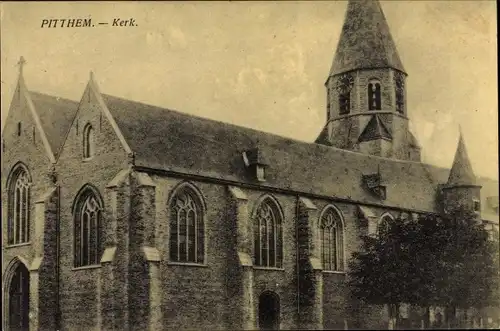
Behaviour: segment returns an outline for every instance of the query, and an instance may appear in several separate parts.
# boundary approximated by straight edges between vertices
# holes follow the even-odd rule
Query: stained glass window
[[[282,242],[282,217],[278,205],[270,198],[266,198],[261,202],[257,208],[254,219],[255,261],[255,265],[259,266],[268,267],[281,268],[282,266],[283,251]]]
[[[173,197],[170,208],[171,212],[170,223],[170,261],[174,262],[199,263],[204,263],[204,227],[203,210],[199,199],[193,190],[186,186]]]
[[[92,190],[89,190],[81,195],[77,207],[77,212],[75,213],[74,234],[74,253],[75,257],[74,266],[79,267],[99,264],[101,255],[101,237],[100,230],[101,224],[102,206]]]
[[[14,172],[9,192],[9,206],[8,229],[8,243],[11,245],[29,242],[30,238],[30,182],[28,174],[24,167],[18,167]]]
[[[390,229],[390,224],[393,219],[393,217],[388,214],[382,216],[378,224],[378,232],[379,236],[383,235],[389,231]]]
[[[333,207],[329,207],[322,214],[320,222],[320,233],[321,253],[321,257],[323,268],[323,270],[336,271],[342,271],[344,268],[344,248],[343,250],[344,234],[342,221],[338,212]]]

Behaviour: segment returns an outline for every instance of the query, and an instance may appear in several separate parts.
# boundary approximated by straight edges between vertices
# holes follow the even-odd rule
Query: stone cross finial
[[[23,67],[26,62],[23,56],[21,56],[17,64],[19,67],[19,74],[22,75],[23,71]]]

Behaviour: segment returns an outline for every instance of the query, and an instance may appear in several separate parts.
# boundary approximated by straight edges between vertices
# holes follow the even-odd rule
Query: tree
[[[385,305],[389,306],[389,316],[395,328],[399,323],[399,308],[401,303],[407,302],[408,296],[413,283],[409,280],[412,260],[409,249],[408,240],[410,228],[402,220],[391,220],[379,227],[378,236],[362,236],[362,251],[354,253],[352,258],[349,262],[349,286],[353,296],[368,304]]]
[[[448,325],[457,326],[455,319],[456,309],[482,308],[493,305],[498,306],[498,242],[489,240],[487,231],[474,213],[463,209],[455,209],[442,216],[428,215],[423,217],[419,220],[416,233],[420,236],[413,241],[411,250],[415,253],[420,252],[418,260],[415,264],[418,268],[418,287],[415,293],[416,301],[423,305],[443,306],[447,308]]]
[[[427,308],[426,326],[429,327],[428,314],[430,306],[447,307],[447,316],[453,317],[448,322],[455,325],[454,317],[456,309],[480,308],[498,304],[499,283],[498,252],[498,242],[488,240],[488,234],[473,212],[457,209],[445,215],[424,215],[415,220],[394,220],[379,229],[378,236],[362,236],[362,251],[353,254],[349,264],[349,286],[353,295],[366,304],[388,305],[390,317],[399,326],[399,307],[402,302]]]

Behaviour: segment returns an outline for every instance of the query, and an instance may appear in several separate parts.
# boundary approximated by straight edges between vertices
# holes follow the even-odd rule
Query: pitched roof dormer
[[[257,148],[253,148],[243,152],[243,158],[245,166],[250,169],[254,177],[260,182],[266,181],[265,170],[268,165],[268,163],[262,149]]]
[[[459,129],[459,140],[452,167],[450,171],[447,183],[447,186],[451,187],[456,186],[476,186],[477,184],[476,177],[473,171],[468,155],[464,141],[463,136],[461,129]]]
[[[348,6],[341,34],[329,75],[330,76],[357,69],[386,68],[392,68],[400,71],[406,73],[397,51],[395,43],[391,35],[387,21],[378,0],[350,0]]]
[[[362,175],[362,181],[365,188],[368,191],[372,194],[376,196],[381,200],[385,200],[386,198],[386,185],[383,183],[382,178],[380,171],[380,169],[378,169],[377,173],[363,174]]]

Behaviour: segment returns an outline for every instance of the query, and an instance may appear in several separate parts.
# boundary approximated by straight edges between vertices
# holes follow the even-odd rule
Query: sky
[[[196,115],[256,129],[304,141],[313,142],[325,124],[326,104],[326,91],[324,86],[340,34],[347,5],[346,1],[317,1],[281,2],[56,2],[0,2],[1,56],[1,92],[2,130],[17,81],[19,56],[25,57],[24,76],[29,89],[79,101],[89,78],[89,72],[93,71],[102,92]],[[451,167],[458,140],[460,124],[475,174],[498,179],[498,133],[496,1],[469,1],[380,1],[407,74],[407,92],[410,127],[422,146],[424,162],[444,167]],[[67,28],[41,28],[43,19],[91,18],[95,27]],[[135,19],[136,27],[112,26],[113,19]]]

